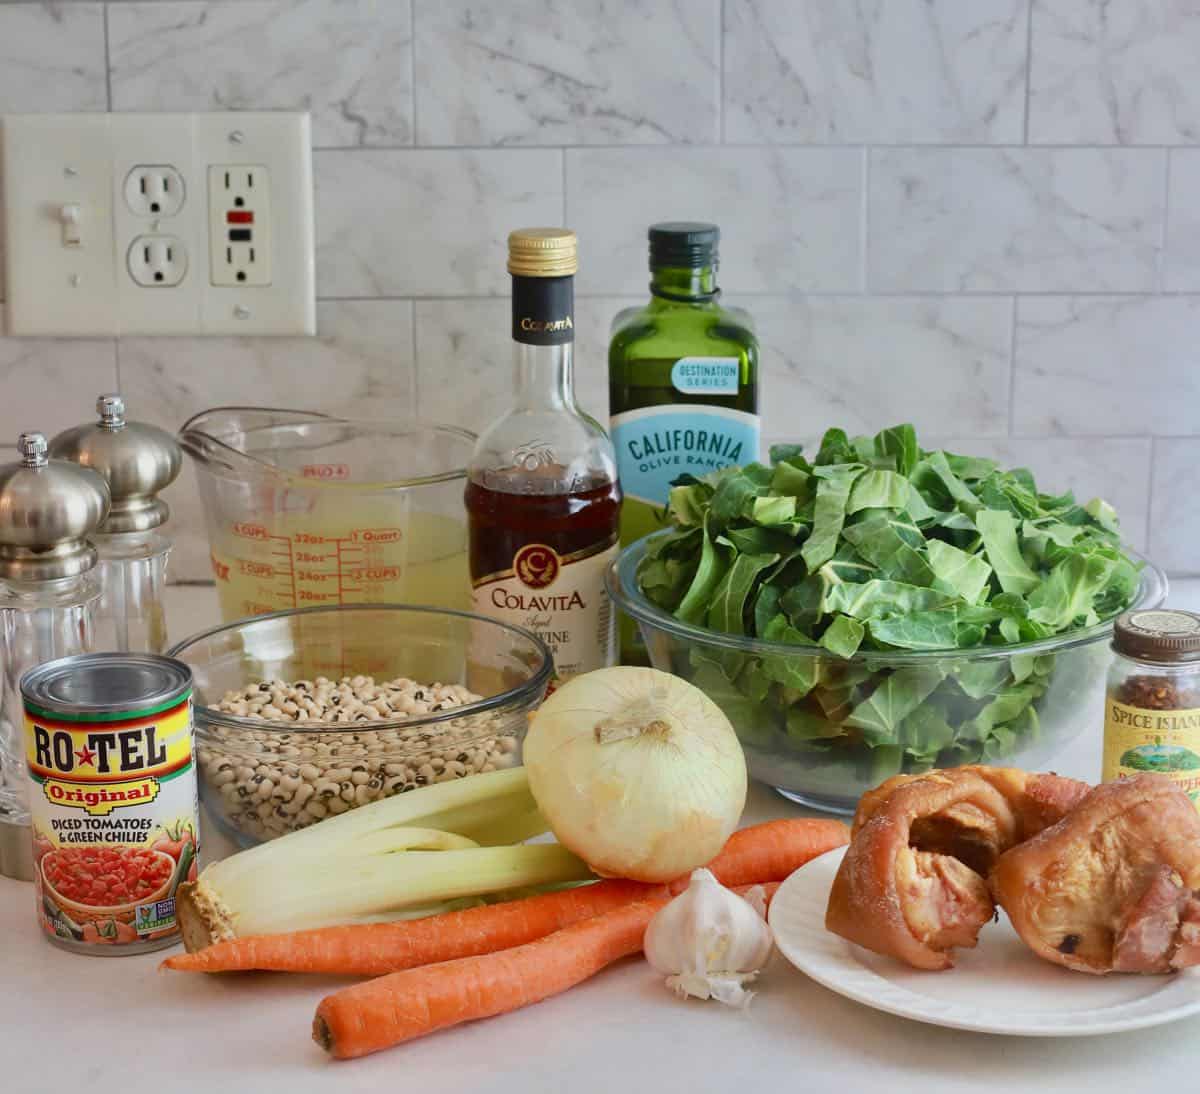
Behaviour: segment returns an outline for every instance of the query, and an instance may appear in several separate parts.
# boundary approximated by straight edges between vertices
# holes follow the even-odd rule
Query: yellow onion
[[[747,780],[745,758],[730,722],[718,706],[696,687],[677,677],[650,668],[613,667],[577,676],[553,694],[535,714],[523,749],[532,795],[558,840],[601,874],[657,883],[679,877],[711,861],[737,826],[745,803]]]

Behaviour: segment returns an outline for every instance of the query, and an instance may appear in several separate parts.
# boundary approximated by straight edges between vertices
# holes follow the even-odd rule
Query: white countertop
[[[421,1094],[540,1093],[731,1092],[748,1087],[851,1094],[877,1086],[893,1092],[1081,1091],[1122,1094],[1149,1086],[1195,1090],[1200,1069],[1200,1017],[1146,1031],[1084,1039],[1049,1040],[996,1037],[925,1027],[854,1004],[812,983],[776,956],[748,1013],[672,998],[644,963],[631,960],[556,998],[519,1012],[445,1032],[359,1061],[331,1062],[309,1039],[315,1003],[344,979],[261,974],[206,978],[157,972],[162,953],[103,960],[61,951],[39,937],[29,885],[0,878],[0,1094],[37,1094],[75,1090],[98,1094],[144,1090],[213,1094],[220,1091],[282,1092],[412,1090]],[[184,635],[212,624],[217,618],[215,595],[208,588],[174,588],[167,607],[173,633]],[[1059,772],[1091,780],[1099,778],[1100,726],[1054,761]],[[756,785],[746,813],[747,823],[800,812],[771,791]],[[1179,581],[1168,599],[1173,606],[1200,608],[1200,581]]]

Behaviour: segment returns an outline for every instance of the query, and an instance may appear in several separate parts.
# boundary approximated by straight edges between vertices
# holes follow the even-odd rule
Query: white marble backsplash
[[[135,415],[175,429],[193,412],[221,403],[277,404],[483,427],[511,395],[504,237],[513,226],[566,223],[580,233],[576,379],[582,405],[602,420],[607,412],[606,345],[612,315],[646,295],[645,226],[657,219],[712,219],[723,227],[721,280],[729,300],[755,315],[763,349],[764,433],[770,441],[811,440],[832,423],[863,432],[908,419],[932,442],[1029,466],[1049,485],[1105,496],[1118,507],[1131,542],[1175,573],[1200,573],[1200,102],[1200,5],[1176,0],[113,0],[0,0],[0,111],[306,109],[314,118],[319,337],[315,339],[0,340],[0,446],[24,427],[55,431],[89,418],[95,393],[119,385]],[[206,580],[208,550],[190,468],[173,489],[176,579]]]
[[[793,143],[1021,143],[1023,127],[1028,0],[884,0],[866,4],[836,0],[726,0],[725,11],[725,137],[730,141]]]
[[[474,0],[414,0],[416,77],[420,93],[417,139],[423,145],[531,145],[712,143],[720,139],[720,27],[711,4],[689,0],[603,0],[593,3],[510,0],[506,3],[479,3]]]
[[[1166,212],[1164,208],[1166,153],[1158,149],[1024,148],[921,148],[878,148],[871,151],[867,275],[870,289],[881,291],[981,292],[1150,291],[1155,290]]]

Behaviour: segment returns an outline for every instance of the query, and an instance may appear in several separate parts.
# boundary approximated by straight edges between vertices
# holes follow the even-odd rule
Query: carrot
[[[839,820],[817,818],[780,819],[758,824],[733,833],[715,859],[709,864],[709,868],[724,886],[733,887],[784,880],[797,869],[812,859],[849,842],[849,828]],[[674,892],[681,892],[687,885],[687,878],[672,883]]]
[[[221,972],[253,969],[372,976],[518,946],[585,919],[638,900],[658,899],[685,888],[686,878],[667,886],[612,879],[585,886],[498,904],[472,908],[419,919],[386,923],[334,927],[221,941],[194,953],[171,956],[162,966],[177,971]],[[731,886],[780,881],[811,859],[848,841],[848,828],[838,820],[794,819],[769,822],[735,832],[709,867],[722,883]]]
[[[640,952],[650,919],[670,898],[635,902],[566,927],[541,939],[510,949],[397,972],[341,990],[320,1001],[313,1023],[313,1039],[336,1058],[346,1059],[366,1055],[461,1023],[506,1013],[561,993],[621,959]],[[777,885],[764,886],[770,899]]]

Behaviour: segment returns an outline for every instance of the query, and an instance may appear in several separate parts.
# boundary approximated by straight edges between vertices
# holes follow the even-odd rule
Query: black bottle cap
[[[663,222],[651,226],[648,231],[650,269],[667,267],[696,268],[717,265],[720,231],[716,225],[702,222]]]

